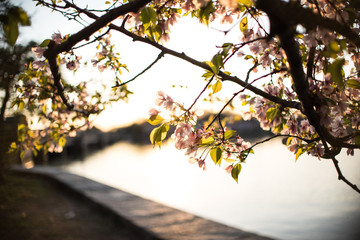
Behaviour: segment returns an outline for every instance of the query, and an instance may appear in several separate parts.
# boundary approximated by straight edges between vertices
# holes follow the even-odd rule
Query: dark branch
[[[277,22],[287,23],[289,25],[294,26],[300,24],[309,30],[316,29],[316,27],[319,27],[334,31],[348,39],[352,42],[358,47],[360,47],[360,38],[359,34],[354,31],[348,26],[337,21],[333,19],[323,17],[319,14],[314,13],[311,9],[301,7],[298,3],[291,1],[289,3],[283,2],[279,0],[256,0],[256,7],[263,11],[267,13],[271,21],[275,22],[272,20],[277,19]],[[275,34],[270,32],[270,36]],[[273,25],[272,27],[278,27]]]

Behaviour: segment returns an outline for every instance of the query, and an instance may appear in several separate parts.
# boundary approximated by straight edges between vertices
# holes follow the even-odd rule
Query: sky
[[[156,96],[156,92],[161,90],[188,106],[191,104],[206,84],[202,77],[204,70],[169,55],[165,55],[157,64],[134,81],[128,84],[128,89],[135,93],[131,96],[128,103],[120,102],[109,107],[95,119],[94,125],[102,130],[107,131],[117,127],[125,126],[148,118],[148,110],[154,106]],[[220,46],[231,39],[237,39],[239,32],[237,28],[225,36],[223,32],[218,31],[214,28],[199,24],[196,19],[184,18],[171,29],[171,40],[165,46],[188,55],[199,61],[208,61],[219,51],[215,46]],[[60,14],[43,7],[35,7],[34,2],[30,1],[13,0],[13,2],[23,7],[31,17],[32,23],[31,27],[22,27],[18,43],[25,43],[31,40],[41,42],[45,39],[50,37],[52,33],[60,31],[62,35],[79,31],[82,27],[79,23],[68,20]],[[126,81],[139,73],[155,60],[160,52],[152,47],[143,43],[133,42],[131,38],[124,36],[116,32],[112,32],[112,39],[116,46],[122,60],[128,66],[129,74],[125,70],[121,81]],[[64,77],[69,79],[91,81],[106,81],[114,79],[112,74],[100,74],[91,68],[83,68],[75,73],[63,73]],[[225,83],[223,87],[223,94],[230,96],[242,88],[231,83]],[[82,50],[83,59],[92,58],[97,50],[93,47]],[[221,108],[222,104],[203,104],[198,107],[214,111]],[[228,64],[234,73],[247,69],[246,62],[240,66]],[[90,4],[97,1],[86,1]]]

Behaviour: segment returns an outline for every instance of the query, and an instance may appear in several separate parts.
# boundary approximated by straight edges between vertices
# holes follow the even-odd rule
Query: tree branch
[[[337,21],[333,19],[327,18],[315,13],[310,9],[301,7],[298,3],[291,1],[289,3],[283,2],[279,0],[257,0],[256,5],[259,9],[264,11],[268,14],[269,18],[276,18],[278,22],[287,23],[287,25],[296,26],[294,25],[300,24],[309,30],[315,29],[316,27],[320,27],[325,28],[329,30],[334,31],[348,39],[360,48],[360,36],[348,26]],[[274,34],[270,32],[270,35]]]
[[[279,0],[274,0],[270,1],[266,0],[257,0],[257,7],[267,13],[270,20],[271,28],[273,32],[270,34],[277,35],[280,39],[282,48],[283,48],[286,54],[288,62],[290,66],[290,72],[294,83],[294,87],[299,99],[303,105],[304,113],[307,117],[310,123],[316,130],[325,148],[325,153],[331,157],[339,176],[339,180],[343,181],[350,186],[356,191],[360,193],[360,191],[357,186],[349,182],[342,174],[337,161],[334,156],[334,151],[345,144],[344,142],[332,136],[320,122],[321,117],[314,109],[312,93],[310,93],[309,86],[303,67],[302,58],[301,58],[299,46],[294,37],[293,26],[289,21],[284,21],[283,17],[285,9],[283,8],[284,3]],[[327,145],[327,141],[332,146],[333,150],[330,150]]]
[[[61,76],[59,72],[59,68],[56,60],[59,53],[66,52],[70,50],[74,46],[81,41],[87,39],[94,33],[100,29],[104,27],[110,22],[120,16],[130,12],[137,12],[140,8],[144,6],[152,0],[135,0],[116,8],[111,10],[102,16],[97,18],[93,23],[76,33],[72,35],[65,41],[60,44],[56,45],[54,41],[51,41],[47,49],[44,53],[44,55],[48,60],[52,74],[54,78],[54,82],[57,89],[59,95],[64,103],[69,109],[73,109],[73,105],[69,103],[68,99],[65,95],[63,86],[61,82]],[[67,6],[76,6],[65,0],[64,1]]]

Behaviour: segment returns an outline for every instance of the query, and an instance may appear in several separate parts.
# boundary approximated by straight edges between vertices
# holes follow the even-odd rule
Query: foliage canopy
[[[294,153],[296,159],[305,152],[319,158],[331,159],[341,180],[360,193],[360,189],[343,176],[336,157],[343,148],[350,154],[360,147],[360,5],[359,1],[327,0],[161,0],[104,1],[104,9],[91,9],[67,0],[35,0],[38,6],[60,12],[69,19],[76,20],[86,16],[94,21],[75,33],[66,35],[57,32],[33,49],[38,58],[18,78],[17,95],[11,107],[25,108],[47,122],[44,129],[34,131],[22,126],[21,142],[13,148],[33,149],[34,153],[43,148],[47,151],[60,151],[65,144],[64,137],[75,134],[77,130],[90,127],[90,117],[101,113],[110,102],[127,99],[131,92],[126,85],[131,81],[122,82],[120,73],[128,68],[120,59],[109,34],[115,31],[160,50],[160,54],[151,65],[140,74],[152,67],[164,55],[171,55],[203,69],[204,88],[191,106],[185,106],[164,92],[159,92],[154,109],[150,110],[149,123],[156,126],[150,136],[151,144],[161,146],[171,124],[177,126],[174,135],[176,148],[185,150],[190,162],[196,163],[205,170],[205,160],[208,155],[216,165],[229,164],[226,168],[236,181],[248,154],[254,153],[253,147],[269,139],[251,145],[227,127],[222,118],[224,110],[233,106],[234,99],[240,100],[245,108],[237,111],[243,119],[257,118],[263,129],[273,131],[274,137],[286,137],[288,149]],[[211,27],[214,22],[230,27],[225,34],[237,27],[240,33],[238,40],[223,43],[216,54],[210,59],[200,61],[165,46],[171,35],[171,27],[180,19],[187,16],[198,19],[199,23]],[[63,79],[58,66],[63,66],[74,72],[82,65],[75,49],[97,42],[95,57],[90,62],[100,71],[111,69],[114,73],[114,84],[110,92],[105,97],[102,90],[91,94],[87,89],[87,83],[72,84]],[[202,126],[197,121],[195,105],[205,92],[215,96],[228,81],[239,85],[241,90],[233,93],[223,107],[209,122]],[[252,63],[245,77],[237,76],[225,70],[229,59],[235,61]],[[26,24],[18,14],[17,23]],[[263,81],[262,88],[256,83]],[[8,37],[11,45],[14,38]]]

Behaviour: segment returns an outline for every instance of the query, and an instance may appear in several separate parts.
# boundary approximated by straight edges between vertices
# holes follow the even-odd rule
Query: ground
[[[0,235],[2,240],[40,240],[44,239],[49,240],[77,240],[81,239],[92,240],[100,240],[104,239],[109,240],[131,240],[142,239],[136,233],[120,222],[104,214],[83,201],[62,191],[45,179],[9,173],[5,175],[5,181],[0,184]]]

